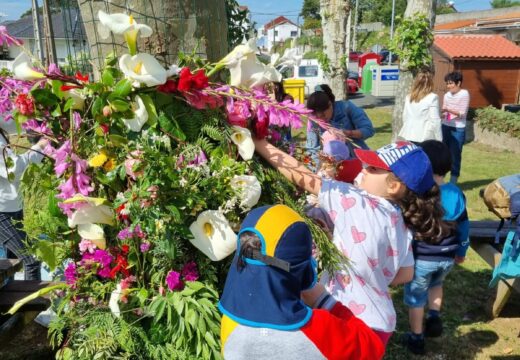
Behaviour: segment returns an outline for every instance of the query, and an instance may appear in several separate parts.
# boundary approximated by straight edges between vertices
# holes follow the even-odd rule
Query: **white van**
[[[322,68],[320,67],[317,59],[305,59],[300,61],[300,65],[288,66],[283,66],[278,69],[284,79],[296,79],[305,80],[305,95],[306,97],[312,93],[317,85],[323,84],[325,82],[324,78],[324,74]]]

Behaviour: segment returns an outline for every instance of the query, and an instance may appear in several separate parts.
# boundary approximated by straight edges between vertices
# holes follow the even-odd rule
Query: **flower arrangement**
[[[124,14],[108,14],[99,11],[100,35],[124,36],[130,52],[119,57],[108,56],[98,82],[83,74],[65,75],[54,65],[44,68],[34,65],[25,50],[14,60],[13,75],[0,77],[0,115],[15,122],[18,129],[51,140],[44,153],[52,160],[29,170],[35,183],[27,182],[28,189],[43,188],[49,195],[42,200],[40,231],[52,240],[37,240],[34,246],[34,253],[53,268],[64,264],[64,281],[42,290],[36,295],[52,293],[58,318],[50,324],[50,342],[58,349],[57,357],[62,359],[121,358],[157,359],[184,358],[220,358],[218,296],[229,264],[227,260],[236,248],[236,232],[247,211],[258,204],[282,202],[302,211],[302,204],[294,187],[274,172],[253,161],[254,147],[252,136],[277,138],[275,129],[286,127],[299,128],[310,113],[302,104],[288,102],[278,103],[267,94],[262,85],[282,79],[273,64],[265,65],[257,62],[254,42],[238,46],[216,65],[188,55],[181,56],[178,64],[165,68],[152,55],[137,52],[137,36],[151,36],[152,29]],[[337,266],[340,257],[317,227],[313,226],[323,266]],[[211,83],[211,76],[227,67],[231,73],[229,84]],[[0,43],[23,45],[0,27]],[[296,61],[290,51],[277,62]],[[18,303],[10,312],[16,311],[23,303]]]

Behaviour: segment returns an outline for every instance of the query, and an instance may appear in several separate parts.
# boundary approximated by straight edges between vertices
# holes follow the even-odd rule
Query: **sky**
[[[259,25],[264,24],[280,15],[285,16],[295,23],[302,22],[302,18],[298,19],[298,15],[302,6],[303,0],[238,0],[239,4],[248,6],[252,14],[253,20]],[[6,20],[15,20],[31,6],[31,0],[0,0],[0,22]],[[455,6],[458,11],[482,10],[491,8],[489,4],[490,0],[454,0]],[[39,0],[40,6],[43,2]]]

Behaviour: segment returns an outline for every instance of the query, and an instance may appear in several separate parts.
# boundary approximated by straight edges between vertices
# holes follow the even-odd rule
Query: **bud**
[[[103,116],[108,117],[112,114],[112,110],[110,106],[109,105],[105,105],[107,106],[104,106],[103,111]]]

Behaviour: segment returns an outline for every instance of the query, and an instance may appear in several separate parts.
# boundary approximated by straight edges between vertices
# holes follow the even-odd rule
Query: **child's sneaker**
[[[414,354],[419,355],[423,355],[426,353],[425,348],[425,343],[424,338],[422,335],[418,336],[409,332],[408,332],[404,334],[403,339],[402,339],[404,344],[408,349],[408,350]]]
[[[440,337],[443,331],[443,326],[441,318],[438,316],[431,316],[426,319],[425,328],[425,329],[424,333],[426,337]]]

